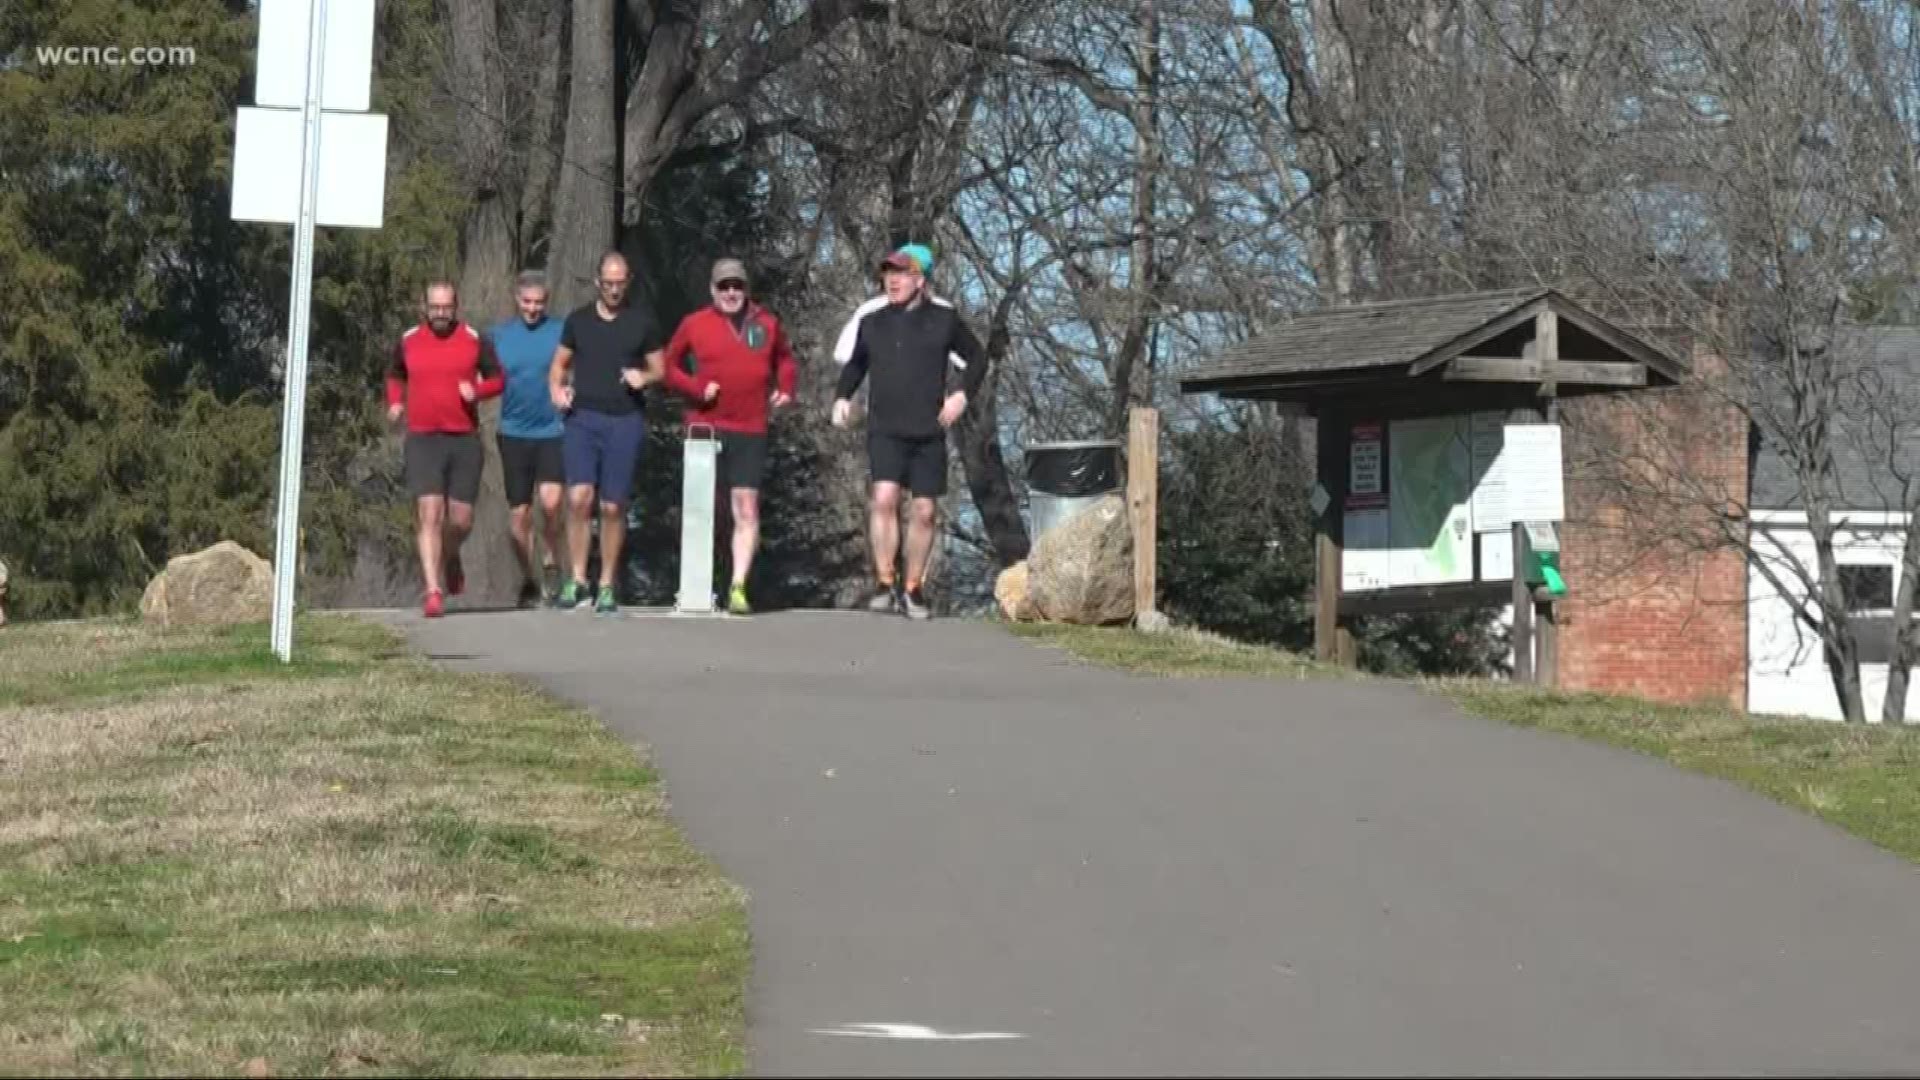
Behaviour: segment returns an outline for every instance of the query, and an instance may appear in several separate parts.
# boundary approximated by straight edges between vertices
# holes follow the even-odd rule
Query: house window
[[[1886,565],[1841,565],[1838,569],[1840,583],[1849,613],[1858,614],[1890,611],[1893,606],[1893,567]]]

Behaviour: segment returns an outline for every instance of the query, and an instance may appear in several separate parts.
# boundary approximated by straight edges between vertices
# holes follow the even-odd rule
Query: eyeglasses
[[[597,281],[600,286],[610,288],[627,286],[630,282],[626,279],[610,279],[602,278]]]
[[[746,292],[746,284],[742,281],[730,279],[716,283],[713,287],[717,292]]]

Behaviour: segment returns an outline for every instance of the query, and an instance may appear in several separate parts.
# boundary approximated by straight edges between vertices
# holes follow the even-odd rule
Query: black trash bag
[[[1026,450],[1027,479],[1031,490],[1059,497],[1084,497],[1118,490],[1123,484],[1118,442],[1034,445]]]

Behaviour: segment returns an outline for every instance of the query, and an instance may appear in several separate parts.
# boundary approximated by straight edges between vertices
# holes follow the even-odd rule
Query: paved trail
[[[1912,867],[1807,816],[1625,752],[1465,717],[1441,702],[1393,685],[1158,680],[1093,669],[979,623],[906,621],[854,613],[792,613],[729,621],[521,612],[422,619],[388,615],[448,665],[528,674],[654,750],[677,816],[693,839],[750,892],[756,955],[748,1005],[752,1067],[762,1074],[1791,1073],[1920,1073],[1920,877]],[[1015,1038],[941,1040],[855,1037],[847,1025],[888,1023]]]

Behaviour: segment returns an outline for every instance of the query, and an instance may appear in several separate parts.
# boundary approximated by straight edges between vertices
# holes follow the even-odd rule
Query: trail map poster
[[[1355,423],[1350,432],[1347,496],[1344,505],[1342,591],[1368,591],[1394,587],[1506,580],[1512,576],[1510,528],[1513,520],[1560,520],[1563,515],[1560,430],[1552,424],[1508,424],[1502,412],[1488,412],[1450,417]]]
[[[1468,438],[1469,418],[1460,416],[1392,422],[1389,427],[1389,586],[1402,586],[1466,582],[1474,579],[1474,542],[1471,516],[1472,464]]]

